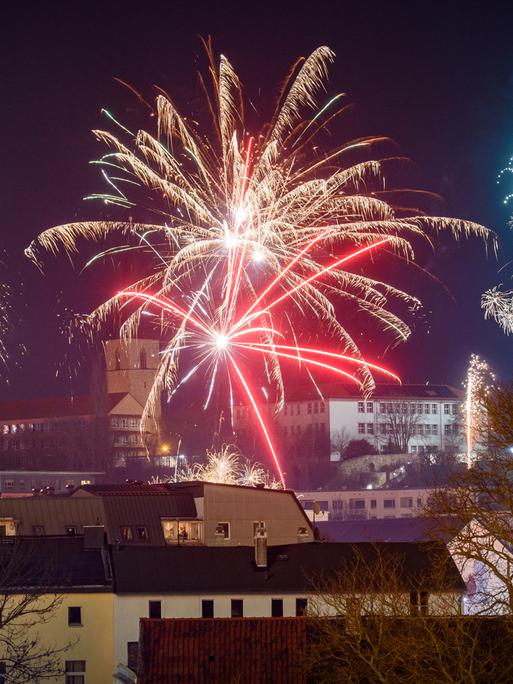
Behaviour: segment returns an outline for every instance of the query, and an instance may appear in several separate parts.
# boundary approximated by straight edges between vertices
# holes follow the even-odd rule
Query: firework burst
[[[205,464],[195,463],[178,471],[177,481],[187,481],[196,480],[208,482],[227,484],[249,486],[263,485],[267,488],[274,489],[282,488],[282,482],[275,478],[258,463],[252,463],[243,458],[239,450],[233,445],[222,445],[220,451],[210,450],[206,452],[207,459]]]
[[[483,399],[488,395],[495,380],[495,377],[488,364],[476,354],[472,354],[470,360],[464,384],[465,392],[465,399],[463,411],[467,450],[467,467],[470,468],[475,457],[475,451],[476,445],[486,423],[486,411],[483,405]]]
[[[160,90],[152,110],[157,129],[153,134],[141,129],[134,134],[106,111],[109,121],[120,129],[119,136],[100,129],[93,133],[110,150],[96,162],[109,190],[89,197],[154,219],[148,223],[130,220],[71,223],[46,230],[27,248],[27,255],[40,264],[41,250],[80,252],[80,239],[99,240],[118,235],[120,244],[97,254],[87,265],[113,255],[136,255],[146,275],[105,302],[89,318],[95,326],[120,310],[125,316],[120,334],[127,337],[136,335],[142,321],[152,317],[166,345],[145,412],[148,421],[163,389],[171,393],[202,367],[208,372],[206,406],[219,373],[227,375],[232,396],[232,378],[250,402],[283,481],[277,457],[239,354],[263,358],[267,378],[277,391],[279,408],[283,402],[282,363],[293,361],[310,370],[322,369],[356,381],[364,393],[372,392],[374,366],[363,359],[355,340],[337,316],[333,302],[343,303],[372,318],[398,341],[407,339],[410,327],[392,310],[398,301],[414,309],[420,304],[415,298],[387,283],[361,274],[361,260],[385,252],[411,262],[414,258],[412,242],[418,237],[430,242],[439,230],[446,229],[456,236],[474,234],[486,237],[489,233],[477,224],[444,218],[431,219],[415,208],[395,208],[391,202],[398,196],[418,199],[418,192],[386,188],[382,160],[368,158],[385,138],[369,137],[346,143],[322,153],[318,135],[348,108],[343,94],[337,94],[318,104],[326,89],[327,70],[335,55],[328,47],[320,47],[306,59],[298,61],[282,87],[274,115],[258,135],[250,135],[245,120],[245,99],[237,73],[223,55],[217,64],[209,42],[205,45],[210,59],[209,80],[200,79],[212,121],[208,136],[194,120],[181,115],[170,97]],[[337,344],[333,350],[308,347],[304,322],[307,317],[318,320],[317,328]],[[178,363],[183,350],[192,347],[198,357],[181,377]],[[356,368],[356,373],[340,367],[341,361]],[[360,152],[364,161],[350,162]]]

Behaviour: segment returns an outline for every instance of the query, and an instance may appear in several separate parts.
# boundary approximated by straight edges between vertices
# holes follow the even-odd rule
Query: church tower
[[[149,339],[140,339],[122,340],[117,339],[105,341],[104,346],[106,365],[107,389],[108,394],[130,393],[144,408],[154,381],[159,361],[159,341]]]

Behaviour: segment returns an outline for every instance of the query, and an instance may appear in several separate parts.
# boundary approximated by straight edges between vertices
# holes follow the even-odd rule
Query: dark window
[[[425,591],[415,592],[410,592],[410,613],[412,616],[420,614],[423,615],[428,615],[428,607],[429,593]]]
[[[396,503],[395,500],[396,499],[384,499],[383,505],[384,503],[384,508],[395,508]]]
[[[44,536],[45,532],[45,529],[43,525],[34,525],[32,529],[35,536]]]
[[[215,534],[216,537],[222,537],[225,539],[229,539],[230,537],[230,524],[227,522],[218,522],[216,527]]]
[[[115,370],[120,370],[121,368],[121,355],[119,349],[116,349],[115,354]]]
[[[139,540],[148,541],[148,535],[147,528],[144,526],[140,526],[136,528],[137,537]]]
[[[138,647],[139,645],[137,641],[135,642],[127,642],[127,664],[129,668],[136,672],[138,664]]]
[[[140,352],[140,368],[142,369],[146,369],[147,367],[147,357],[146,350],[143,348]]]
[[[375,499],[371,499],[371,509],[376,509],[377,505],[377,500]]]
[[[65,529],[65,534],[68,536],[75,536],[76,534],[76,527],[74,526],[66,526]]]
[[[6,525],[0,525],[0,537],[5,537],[6,535]]]
[[[149,617],[152,618],[160,619],[162,615],[161,614],[161,601],[149,601]]]
[[[205,618],[213,618],[214,616],[214,600],[208,599],[206,600],[202,600],[202,617]]]
[[[4,661],[0,661],[0,684],[6,684],[6,679],[4,675],[6,674],[6,664]]]
[[[82,624],[81,613],[81,607],[68,607],[68,625],[73,626]]]
[[[122,526],[120,529],[121,533],[121,537],[123,541],[131,541],[133,538],[133,532],[131,527],[129,526]]]
[[[65,663],[65,684],[85,684],[86,660],[66,660]]]
[[[301,616],[305,615],[307,609],[308,601],[306,598],[296,598],[296,616]]]
[[[239,599],[232,599],[231,602],[231,617],[243,617],[243,600]]]
[[[283,599],[272,599],[271,613],[272,617],[283,617]]]

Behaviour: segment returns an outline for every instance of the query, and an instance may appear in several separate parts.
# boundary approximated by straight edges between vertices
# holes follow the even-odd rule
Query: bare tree
[[[43,625],[53,620],[62,603],[62,597],[52,585],[53,566],[47,560],[41,561],[36,547],[18,538],[4,537],[0,543],[0,661],[4,665],[9,682],[13,684],[28,684],[59,677],[64,674],[60,656],[71,648],[72,643],[63,644],[51,643],[41,638],[40,630]]]
[[[513,614],[513,503],[513,460],[509,449],[513,443],[513,390],[512,385],[497,389],[480,398],[487,413],[487,420],[481,436],[490,446],[488,452],[468,469],[464,468],[453,471],[446,486],[433,492],[424,511],[424,515],[436,517],[439,537],[449,541],[452,552],[468,585],[467,611],[476,614]]]
[[[332,451],[339,454],[341,461],[344,457],[344,453],[348,445],[351,440],[351,438],[346,428],[342,427],[341,429],[334,431],[331,435],[331,447]]]
[[[513,674],[513,664],[507,655],[513,646],[513,634],[509,618],[492,619],[466,618],[458,614],[458,595],[452,592],[448,574],[452,574],[446,553],[439,553],[433,545],[433,557],[429,572],[407,579],[402,558],[375,547],[375,553],[365,555],[355,552],[355,557],[329,578],[317,578],[315,599],[310,603],[308,618],[312,632],[307,659],[314,682],[327,683],[343,682],[392,683],[445,682],[449,684],[509,682]]]
[[[417,433],[417,426],[420,420],[420,416],[411,409],[416,405],[402,402],[391,405],[394,410],[386,414],[386,420],[379,425],[380,433],[380,439],[382,442],[389,442],[392,449],[399,453],[408,453],[408,448],[410,440]],[[384,434],[381,433],[384,424]]]

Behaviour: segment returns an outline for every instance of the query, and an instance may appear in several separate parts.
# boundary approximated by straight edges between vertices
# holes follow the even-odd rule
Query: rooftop
[[[396,579],[406,592],[417,589],[432,572],[435,557],[443,559],[445,570],[443,590],[463,591],[464,587],[459,573],[444,544],[430,543],[393,543],[381,544],[359,543],[318,543],[314,542],[268,547],[268,570],[256,568],[253,547],[187,547],[183,546],[149,547],[121,546],[119,550],[113,549],[112,558],[117,592],[124,593],[152,591],[156,593],[254,593],[305,593],[313,590],[312,580],[330,579],[336,571],[345,567],[354,568],[359,558],[370,566],[380,558],[397,564],[399,575]],[[435,590],[443,586],[435,583],[424,588]]]
[[[304,618],[236,618],[196,619],[145,619],[140,620],[140,643],[138,678],[139,684],[153,684],[180,681],[243,682],[247,684],[270,682],[274,684],[306,684],[306,674],[303,660],[306,649],[306,624]]]
[[[128,393],[114,393],[106,396],[105,406],[102,406],[97,397],[90,395],[83,395],[71,397],[51,397],[13,401],[0,401],[0,421],[12,421],[49,418],[91,416],[107,413],[125,397]]]

